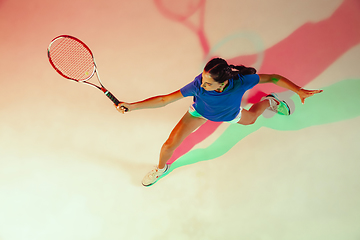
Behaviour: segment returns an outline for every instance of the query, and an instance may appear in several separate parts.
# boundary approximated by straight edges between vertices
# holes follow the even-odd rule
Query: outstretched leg
[[[160,157],[158,166],[147,174],[144,178],[142,182],[143,186],[150,186],[156,182],[160,176],[168,170],[166,163],[171,157],[175,149],[181,144],[183,140],[195,130],[207,121],[206,119],[199,117],[194,117],[188,112],[186,112],[182,119],[178,123],[172,131],[170,135],[166,141],[163,145],[160,152]]]
[[[160,156],[159,163],[158,167],[161,169],[165,167],[166,162],[169,160],[173,153],[176,148],[181,144],[183,140],[195,130],[207,121],[206,119],[199,117],[194,117],[188,112],[186,112],[182,119],[181,119],[175,127],[170,134],[170,135],[166,141],[163,145],[160,152]]]

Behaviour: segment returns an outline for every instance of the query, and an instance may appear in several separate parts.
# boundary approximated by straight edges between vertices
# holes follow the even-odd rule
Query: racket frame
[[[99,75],[97,69],[97,67],[93,53],[87,45],[79,39],[75,37],[68,35],[59,35],[52,40],[47,50],[48,58],[50,63],[55,70],[63,77],[69,80],[85,84],[87,84],[96,88],[100,90],[117,106],[121,103],[120,102],[111,92],[106,89],[102,83]],[[80,80],[72,78],[68,76],[67,76],[59,70],[53,62],[51,56],[51,45],[62,38],[70,38],[76,41],[85,47],[90,54],[91,55],[94,66],[93,70],[89,77],[83,80]],[[95,74],[96,76],[98,81],[100,85],[100,86],[90,82],[88,82]],[[125,107],[121,107],[124,108],[126,112],[127,111],[129,110]]]

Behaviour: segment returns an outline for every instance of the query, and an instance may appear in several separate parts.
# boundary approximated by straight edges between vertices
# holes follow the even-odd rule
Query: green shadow
[[[323,92],[305,100],[305,105],[302,105],[298,96],[294,94],[291,98],[295,103],[296,112],[289,116],[276,115],[270,119],[260,116],[255,124],[246,126],[238,124],[231,124],[217,140],[213,144],[206,148],[195,149],[182,156],[172,164],[170,170],[161,177],[164,177],[177,168],[203,161],[214,159],[223,155],[228,152],[231,148],[248,135],[256,131],[262,127],[264,127],[280,131],[294,131],[318,125],[322,125],[346,120],[360,116],[360,79],[352,79],[339,82],[327,87],[323,88]]]

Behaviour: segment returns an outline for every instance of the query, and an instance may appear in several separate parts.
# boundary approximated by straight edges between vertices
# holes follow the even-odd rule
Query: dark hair
[[[207,72],[210,73],[211,77],[217,82],[222,83],[227,80],[233,78],[237,78],[238,75],[245,75],[254,74],[256,73],[256,69],[251,67],[246,67],[243,65],[228,65],[227,61],[221,58],[213,58],[213,59],[209,61],[206,65],[204,69],[206,73]],[[236,69],[235,71],[232,69]]]

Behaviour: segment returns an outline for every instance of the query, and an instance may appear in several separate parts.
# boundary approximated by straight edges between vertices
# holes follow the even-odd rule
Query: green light
[[[263,127],[281,131],[295,131],[313,126],[332,123],[354,118],[360,116],[360,79],[345,80],[324,88],[322,93],[314,95],[306,100],[304,105],[302,105],[298,95],[294,95],[290,98],[295,102],[295,107],[296,111],[290,116],[276,115],[270,119],[260,116],[255,124],[246,126],[238,124],[231,124],[217,140],[211,145],[204,149],[195,149],[182,156],[173,163],[169,172],[179,167],[192,164],[198,162],[214,159],[223,155],[241,140],[252,133]]]
[[[278,78],[273,77],[272,76],[271,81],[276,84],[279,80]]]

